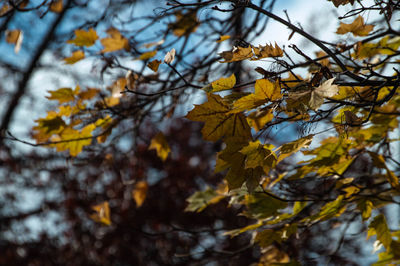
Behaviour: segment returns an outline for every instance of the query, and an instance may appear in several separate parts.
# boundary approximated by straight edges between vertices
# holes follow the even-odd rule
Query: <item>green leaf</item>
[[[261,219],[270,218],[271,216],[278,215],[278,210],[286,208],[287,204],[286,202],[276,199],[270,196],[260,192],[259,192],[245,196],[246,200],[245,201],[248,209],[245,213],[248,217],[256,219]]]

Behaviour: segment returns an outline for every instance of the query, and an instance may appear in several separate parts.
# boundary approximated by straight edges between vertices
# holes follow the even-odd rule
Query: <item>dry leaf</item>
[[[138,208],[142,206],[143,203],[146,198],[148,189],[148,185],[147,182],[143,181],[140,181],[136,183],[135,187],[132,191],[132,197],[136,203],[136,204]]]
[[[350,24],[340,23],[339,27],[336,32],[338,34],[345,34],[349,32],[353,33],[354,36],[366,36],[370,33],[369,32],[373,30],[374,26],[372,25],[366,25],[365,26],[363,17],[359,16]]]
[[[21,47],[23,39],[23,32],[20,30],[10,30],[12,31],[6,30],[5,32],[6,40],[8,43],[15,44],[14,50],[16,54],[17,53],[18,53]]]
[[[164,62],[167,64],[171,64],[174,60],[175,55],[176,51],[173,47],[165,56],[164,58]]]

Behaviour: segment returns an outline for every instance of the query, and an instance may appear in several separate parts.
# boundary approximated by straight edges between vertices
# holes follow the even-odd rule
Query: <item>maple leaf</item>
[[[97,213],[95,213],[91,215],[90,216],[91,219],[96,222],[102,223],[108,226],[111,225],[110,210],[109,205],[110,204],[106,201],[102,203],[94,206],[92,206],[92,209]]]
[[[275,101],[282,98],[281,89],[278,80],[274,83],[266,79],[260,79],[256,81],[255,88],[255,93],[243,97],[238,100],[234,103],[234,112],[240,112],[246,110],[250,110],[262,105],[270,101]]]
[[[233,88],[236,83],[236,78],[234,74],[227,78],[221,78],[211,83],[212,87],[213,88],[211,92],[216,92],[225,90],[229,90]]]
[[[257,47],[255,47],[253,48],[256,58],[252,59],[253,60],[257,60],[268,57],[282,57],[283,55],[283,51],[275,42],[275,47],[271,45],[273,44],[268,45],[268,44],[264,46],[259,45],[258,49]]]
[[[324,82],[318,87],[311,91],[311,95],[309,103],[309,107],[314,110],[317,110],[324,102],[324,98],[331,97],[335,96],[339,91],[339,87],[336,85],[332,85],[332,84],[335,79],[336,78],[332,78]]]
[[[128,39],[125,38],[117,29],[113,28],[109,28],[107,31],[108,37],[100,40],[104,48],[101,52],[103,53],[116,51],[119,50],[124,49],[129,52],[130,47]]]
[[[276,162],[276,158],[275,154],[271,151],[267,145],[261,144],[259,140],[255,141],[251,141],[247,146],[243,147],[240,151],[243,155],[246,155],[245,168],[253,168],[262,167],[265,173],[268,173],[270,169],[274,166]]]
[[[53,143],[49,146],[55,147],[57,151],[64,151],[69,150],[70,156],[76,156],[82,151],[83,147],[91,144],[92,140],[92,131],[97,127],[93,124],[89,124],[80,131],[69,127],[66,128],[60,133],[56,136],[52,137],[51,140]]]
[[[148,185],[146,181],[140,181],[138,182],[137,182],[133,190],[132,191],[132,197],[136,203],[137,208],[141,207],[143,203],[146,198],[148,189]]]
[[[47,91],[51,94],[50,96],[46,96],[47,99],[52,100],[57,100],[60,104],[68,102],[75,100],[75,92],[70,88],[60,88],[60,89],[53,91]],[[76,90],[79,91],[79,89]]]
[[[336,32],[338,34],[345,34],[349,32],[353,33],[354,36],[366,36],[370,33],[369,32],[373,30],[374,26],[372,25],[366,25],[365,26],[363,17],[359,16],[350,24],[340,23],[339,27]]]
[[[170,151],[171,151],[167,141],[166,142],[165,136],[161,133],[163,132],[159,132],[151,141],[151,143],[148,150],[155,149],[159,158],[163,161],[165,161],[167,158]]]
[[[159,60],[152,60],[154,61],[150,61],[147,65],[152,71],[157,72],[160,64],[161,64],[161,61]]]
[[[256,132],[260,131],[265,125],[267,123],[273,120],[273,113],[271,108],[269,108],[265,110],[259,110],[255,112],[253,112],[249,115],[247,117],[247,121],[249,122],[250,126],[256,130]]]
[[[93,28],[90,28],[88,31],[82,30],[79,29],[74,31],[75,35],[75,39],[69,40],[68,39],[67,43],[73,44],[77,46],[85,46],[89,47],[93,45],[95,45],[94,44],[98,38],[98,36],[96,32]]]
[[[73,64],[83,59],[84,57],[85,59],[85,55],[83,51],[77,50],[78,51],[74,51],[70,57],[64,58],[64,60],[66,64]]]
[[[218,54],[225,60],[223,61],[219,61],[222,63],[226,63],[231,62],[240,61],[251,58],[253,55],[252,47],[250,45],[247,47],[236,47],[232,50],[234,51],[225,51]]]
[[[95,88],[87,88],[87,89],[78,93],[78,97],[82,100],[89,100],[96,96],[97,95],[99,95],[100,91],[99,89]]]
[[[15,29],[17,30],[10,30],[12,31],[7,30],[5,31],[6,41],[7,42],[15,45],[14,50],[15,53],[17,54],[20,50],[22,44],[23,38],[23,34],[22,30]]]
[[[230,105],[226,102],[224,100],[221,96],[207,93],[208,101],[200,105],[195,105],[195,108],[187,114],[186,118],[195,121],[206,122],[202,130],[203,137],[205,140],[216,141],[223,138],[232,137],[240,137],[247,139],[251,137],[250,128],[243,114],[239,113],[230,113],[231,109]]]

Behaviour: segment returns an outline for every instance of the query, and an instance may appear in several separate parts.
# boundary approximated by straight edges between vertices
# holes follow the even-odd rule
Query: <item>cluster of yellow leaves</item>
[[[78,114],[85,112],[85,103],[91,100],[100,93],[99,89],[93,88],[88,88],[82,91],[78,85],[75,89],[67,88],[61,88],[54,91],[50,91],[50,96],[46,96],[50,100],[57,101],[60,105],[57,111],[49,111],[46,117],[36,120],[37,124],[33,129],[33,136],[38,143],[46,144],[50,147],[54,147],[58,151],[69,151],[70,156],[76,156],[82,151],[84,146],[88,146],[92,143],[93,133],[97,128],[100,134],[97,139],[101,144],[111,132],[111,130],[114,125],[111,117],[99,118],[94,122],[86,123],[79,118]]]
[[[245,59],[258,60],[269,57],[283,57],[283,51],[275,42],[275,46],[266,44],[265,46],[259,45],[259,47],[255,47],[251,45],[247,47],[234,47],[233,51],[225,51],[218,54],[225,60],[219,62],[226,63],[245,60]]]

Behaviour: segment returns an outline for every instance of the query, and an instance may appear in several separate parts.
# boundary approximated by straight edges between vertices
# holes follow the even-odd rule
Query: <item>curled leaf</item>
[[[173,47],[169,52],[168,51],[164,58],[164,62],[167,64],[171,64],[174,60],[175,55],[176,51]]]

